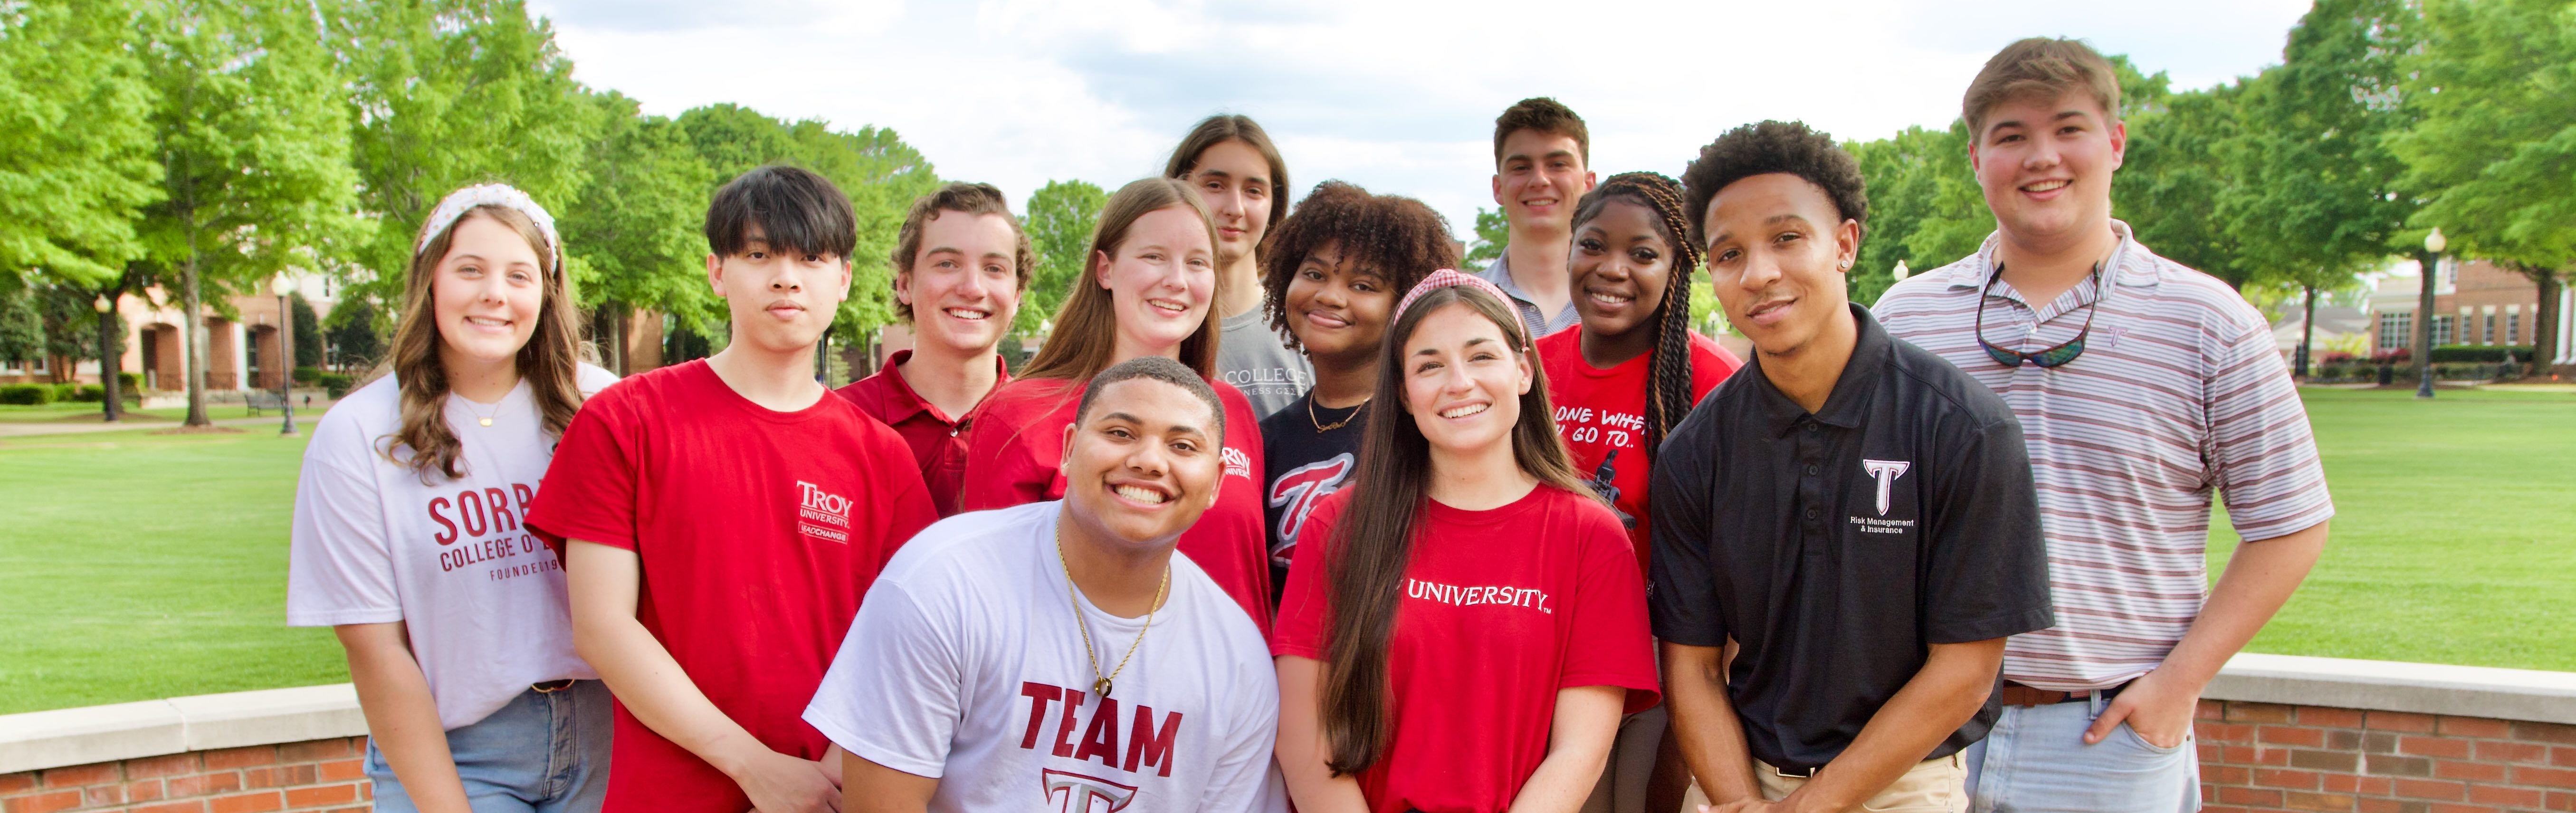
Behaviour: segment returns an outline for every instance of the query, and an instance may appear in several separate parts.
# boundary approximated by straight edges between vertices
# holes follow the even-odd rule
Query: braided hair
[[[1657,226],[1661,236],[1671,247],[1672,266],[1655,319],[1656,340],[1649,369],[1644,450],[1651,462],[1663,438],[1694,406],[1691,375],[1689,326],[1691,322],[1689,289],[1693,272],[1702,265],[1703,248],[1690,240],[1682,186],[1671,178],[1654,172],[1632,172],[1611,176],[1580,199],[1572,220],[1576,228],[1600,215],[1607,203],[1615,199],[1647,207],[1658,215]]]

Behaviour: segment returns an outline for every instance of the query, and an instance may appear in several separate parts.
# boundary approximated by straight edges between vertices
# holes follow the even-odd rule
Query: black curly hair
[[[1300,341],[1287,329],[1286,294],[1299,266],[1310,252],[1326,244],[1338,244],[1344,261],[1379,273],[1399,295],[1436,269],[1456,269],[1461,261],[1458,245],[1451,237],[1445,218],[1417,199],[1392,195],[1373,195],[1360,186],[1340,181],[1327,181],[1318,185],[1268,237],[1262,259],[1267,321],[1290,350],[1303,350]]]
[[[1694,271],[1703,264],[1703,248],[1695,241],[1682,238],[1691,233],[1684,211],[1682,186],[1667,176],[1651,172],[1632,172],[1611,176],[1581,198],[1571,220],[1576,231],[1600,215],[1610,201],[1619,200],[1642,206],[1656,213],[1657,232],[1672,248],[1672,267],[1654,318],[1656,340],[1649,368],[1644,451],[1652,462],[1665,434],[1693,408],[1689,330],[1691,318],[1689,289]]]
[[[1828,136],[1801,123],[1768,120],[1731,129],[1703,148],[1682,176],[1689,241],[1705,249],[1704,221],[1708,204],[1721,189],[1743,178],[1770,173],[1789,173],[1808,181],[1824,191],[1842,217],[1860,224],[1865,235],[1868,208],[1865,183],[1854,159]]]

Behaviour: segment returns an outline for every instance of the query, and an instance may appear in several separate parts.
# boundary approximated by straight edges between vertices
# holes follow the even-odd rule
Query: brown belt
[[[2001,704],[2010,706],[2029,707],[2084,700],[2098,694],[2102,700],[2109,701],[2131,684],[2127,682],[2092,692],[2067,692],[2041,689],[2006,680],[1997,696]]]
[[[577,682],[573,679],[561,679],[532,684],[531,689],[539,693],[549,694],[569,689]]]

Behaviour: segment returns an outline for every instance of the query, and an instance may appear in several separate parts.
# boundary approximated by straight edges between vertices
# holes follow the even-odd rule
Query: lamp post
[[[1892,270],[1892,276],[1894,280],[1900,282],[1906,279],[1910,276],[1910,271],[1905,261],[1901,259],[1895,265]]]
[[[281,377],[280,404],[283,421],[281,436],[293,436],[297,434],[292,402],[292,376],[294,371],[292,344],[292,316],[290,297],[296,286],[286,273],[281,272],[274,280],[272,289],[279,301],[280,315],[278,334],[278,367]]]
[[[2419,338],[2417,342],[2419,377],[2418,399],[2430,399],[2434,397],[2433,381],[2432,336],[2434,321],[2435,294],[2441,254],[2447,246],[2446,239],[2437,226],[2426,237],[2424,243],[2426,254],[2422,261],[2423,268],[2418,307]]]
[[[93,303],[99,322],[99,337],[100,373],[103,398],[103,423],[119,422],[121,371],[112,358],[117,355],[110,326],[116,310],[116,300],[103,293]]]

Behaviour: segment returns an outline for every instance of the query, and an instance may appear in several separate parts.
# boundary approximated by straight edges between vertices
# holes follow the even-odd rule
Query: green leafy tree
[[[1480,267],[1490,263],[1501,256],[1508,242],[1509,230],[1508,219],[1500,208],[1490,210],[1479,207],[1473,224],[1474,242],[1469,248],[1464,259],[1468,264]]]
[[[558,216],[577,210],[603,115],[571,78],[572,62],[557,49],[549,23],[531,18],[518,0],[343,0],[329,9],[353,117],[349,139],[361,184],[360,207],[374,217],[370,229],[344,252],[374,275],[355,280],[370,295],[396,294],[420,227],[438,201],[455,188],[495,180],[518,187]]]
[[[703,203],[712,173],[677,123],[665,117],[639,115],[637,102],[613,91],[594,98],[605,125],[592,143],[587,160],[593,168],[580,205],[564,212],[559,219],[582,303],[602,313],[611,326],[609,367],[626,372],[623,353],[636,310],[671,314],[680,329],[703,333],[724,314],[709,288],[704,273]]]
[[[332,351],[338,368],[343,371],[359,370],[372,365],[381,358],[384,348],[376,307],[371,299],[353,295],[340,301],[324,323],[324,337]]]
[[[156,134],[162,200],[148,208],[141,229],[159,269],[175,274],[182,301],[187,366],[188,426],[209,425],[204,405],[206,354],[203,318],[206,286],[251,285],[292,264],[314,263],[310,247],[346,232],[356,178],[349,165],[347,107],[309,5],[281,0],[159,0],[142,14],[144,72],[158,93],[149,121]]]
[[[0,358],[16,363],[28,362],[45,357],[46,334],[34,292],[21,277],[0,277]]]
[[[150,120],[154,92],[136,52],[136,11],[122,0],[34,0],[0,5],[0,267],[13,272],[38,267],[63,280],[91,285],[118,276],[126,261],[144,253],[134,227],[140,208],[158,197]]]
[[[1013,327],[1020,332],[1034,332],[1042,321],[1051,319],[1088,266],[1089,245],[1099,215],[1108,200],[1104,189],[1082,180],[1050,182],[1033,193],[1025,206],[1024,228],[1030,238],[1037,262],[1028,294],[1024,299]]]
[[[1892,269],[1900,260],[1919,274],[1973,254],[1995,225],[1984,203],[1967,159],[1967,135],[1964,121],[1955,120],[1947,129],[1910,127],[1890,138],[1846,145],[1862,172],[1868,190],[1870,214],[1867,232],[1848,279],[1852,301],[1872,304],[1894,281]]]
[[[2243,165],[2238,103],[2243,87],[2232,83],[2205,90],[2167,95],[2153,108],[2128,115],[2129,144],[2113,190],[2114,214],[2132,226],[2137,240],[2161,256],[2216,277],[2239,289],[2258,279],[2258,269],[2243,262],[2239,230],[2231,229],[2228,214],[2246,209],[2237,202]]]
[[[2485,259],[2531,278],[2540,288],[2534,335],[2551,337],[2564,317],[2556,306],[2566,270],[2576,263],[2576,8],[2557,0],[2425,0],[2423,47],[2404,62],[2412,74],[2401,88],[2416,122],[2390,140],[2390,147],[2409,167],[2400,183],[2424,201],[2410,221],[2417,230],[2401,236],[2411,242],[2432,226],[2443,230],[2454,254]],[[2533,373],[2546,372],[2547,354],[2534,353]]]
[[[296,367],[320,367],[324,356],[323,341],[315,311],[308,300],[299,292],[291,296],[292,342]]]

